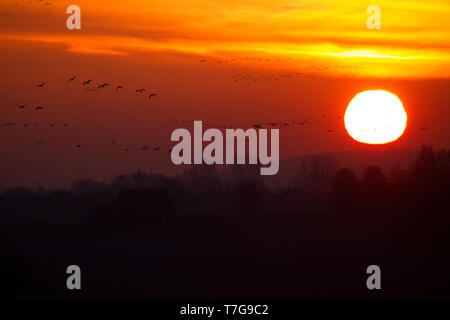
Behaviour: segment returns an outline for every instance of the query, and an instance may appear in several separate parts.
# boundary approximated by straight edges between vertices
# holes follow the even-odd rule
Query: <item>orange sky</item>
[[[116,1],[76,1],[82,11],[82,31],[69,32],[62,21],[65,17],[65,8],[73,2],[63,1],[53,1],[47,7],[44,1],[19,1],[5,1],[0,5],[1,29],[0,39],[16,43],[37,42],[58,45],[64,50],[84,54],[115,55],[130,55],[137,52],[169,51],[184,54],[198,54],[223,58],[239,57],[243,54],[249,54],[255,57],[278,58],[289,56],[291,61],[284,63],[292,67],[306,67],[311,63],[323,66],[350,64],[365,67],[347,71],[337,68],[331,72],[386,77],[448,77],[450,73],[449,61],[450,49],[450,27],[448,23],[450,8],[448,1],[389,1],[317,0],[303,1],[255,0],[228,1],[224,0],[177,0],[155,1],[142,0]],[[382,19],[381,30],[371,31],[366,28],[367,13],[366,9],[371,3],[381,7]]]
[[[30,128],[0,128],[1,160],[0,178],[5,184],[42,182],[57,185],[70,183],[71,178],[82,176],[103,178],[137,169],[164,170],[169,160],[167,154],[144,153],[129,155],[120,153],[105,142],[114,139],[131,148],[147,145],[167,145],[170,133],[176,126],[167,119],[195,119],[245,127],[261,121],[284,121],[311,118],[322,123],[305,129],[299,128],[281,131],[281,156],[366,148],[350,139],[337,117],[342,116],[351,98],[360,91],[371,89],[385,89],[397,94],[404,104],[409,120],[404,136],[386,148],[415,149],[422,143],[432,143],[441,147],[448,147],[449,92],[450,88],[450,3],[446,1],[321,1],[240,0],[90,1],[54,1],[8,0],[0,2],[0,71],[1,122],[14,121],[21,124],[38,121],[41,126]],[[66,6],[76,4],[81,7],[82,29],[69,31],[66,27]],[[366,28],[367,7],[373,3],[381,7],[381,30],[371,31]],[[111,88],[96,92],[84,92],[82,82],[92,78],[95,84],[106,82],[125,87],[118,94]],[[40,114],[15,108],[15,104],[45,105],[45,111]],[[151,102],[134,91],[142,87],[158,93],[158,98]],[[36,140],[45,141],[45,148],[35,149]],[[35,85],[48,80],[46,88],[36,90]],[[84,143],[84,150],[73,150],[75,143]],[[77,75],[76,82],[66,83],[72,75]],[[426,133],[417,129],[424,126],[431,128]],[[65,131],[61,126],[66,122],[72,123]],[[327,129],[333,129],[336,134],[326,135]],[[47,123],[57,123],[56,128],[49,128]]]

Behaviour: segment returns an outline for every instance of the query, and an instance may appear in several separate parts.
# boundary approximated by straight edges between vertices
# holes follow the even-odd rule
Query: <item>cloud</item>
[[[424,3],[420,1],[396,2],[381,0],[377,2],[382,11],[382,30],[370,31],[365,27],[367,16],[366,9],[370,1],[357,2],[350,0],[335,1],[317,0],[291,1],[265,0],[243,0],[237,1],[213,0],[178,0],[158,1],[130,0],[126,2],[87,1],[79,0],[82,12],[82,31],[69,32],[64,25],[65,10],[61,3],[45,10],[25,8],[0,7],[0,26],[3,31],[0,38],[26,42],[31,41],[62,44],[66,51],[79,54],[129,55],[134,52],[177,52],[181,54],[213,55],[218,52],[225,56],[243,52],[269,56],[291,55],[300,59],[335,59],[345,63],[354,58],[377,61],[409,59],[421,60],[421,65],[410,72],[415,75],[430,76],[437,67],[443,72],[449,69],[447,61],[450,57],[449,27],[447,21],[450,11],[450,4],[443,0]],[[395,77],[397,72],[390,61],[389,67]]]
[[[102,55],[128,55],[125,52],[112,49],[98,48],[96,48],[84,47],[83,47],[78,46],[67,49],[67,51],[81,54]]]

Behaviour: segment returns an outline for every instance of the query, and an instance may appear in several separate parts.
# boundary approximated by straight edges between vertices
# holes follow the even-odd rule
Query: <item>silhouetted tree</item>
[[[147,176],[146,173],[140,170],[139,170],[131,175],[131,180],[134,187],[139,188],[144,188]]]
[[[316,154],[303,157],[299,165],[296,176],[294,178],[293,185],[294,187],[303,191],[302,193],[307,197],[323,193],[327,193],[330,184],[337,169],[337,164],[335,158],[329,154]]]
[[[115,177],[114,177],[111,182],[111,185],[113,189],[117,190],[124,189],[132,187],[130,184],[130,179],[125,175],[120,175]]]
[[[387,181],[386,177],[379,166],[369,166],[365,171],[363,175],[363,179],[362,182],[369,187],[373,189],[378,189],[385,188],[387,183]]]
[[[399,185],[404,182],[405,176],[405,172],[400,164],[395,164],[391,169],[390,174],[389,172],[389,177],[388,181],[393,185]]]
[[[438,151],[436,157],[437,165],[437,169],[440,175],[444,175],[447,179],[450,173],[450,150],[446,150],[444,149]]]
[[[27,196],[34,195],[34,192],[30,189],[26,187],[22,186],[18,186],[20,187],[16,187],[8,189],[4,192],[5,197],[6,196],[19,196],[19,197],[23,196]]]
[[[348,206],[354,202],[354,200],[358,198],[358,188],[359,182],[357,178],[352,171],[346,168],[341,168],[343,169],[338,170],[332,182],[331,188],[333,199],[335,204],[339,206]]]

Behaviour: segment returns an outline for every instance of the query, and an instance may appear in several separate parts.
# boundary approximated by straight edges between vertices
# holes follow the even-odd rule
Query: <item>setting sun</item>
[[[402,135],[405,129],[407,120],[407,115],[399,98],[395,95],[389,92],[382,90],[375,90],[371,91],[365,91],[358,94],[351,101],[346,111],[344,119],[346,128],[350,136],[359,142],[371,144],[382,144],[394,141]]]

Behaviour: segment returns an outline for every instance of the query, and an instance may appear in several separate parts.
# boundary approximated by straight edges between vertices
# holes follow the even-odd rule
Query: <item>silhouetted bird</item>
[[[36,106],[35,111],[43,110],[43,106]]]
[[[41,88],[45,86],[47,82],[44,82],[38,85],[37,86],[37,87],[41,87]]]
[[[123,88],[123,87],[119,85],[120,86],[117,86],[115,90],[117,91],[122,88]]]
[[[81,148],[82,144],[77,144],[76,146],[77,148]]]
[[[98,89],[105,88],[105,87],[109,87],[109,84],[107,83],[102,83],[104,84],[100,84],[98,87]]]
[[[158,151],[163,147],[160,146],[158,147],[153,148],[154,151]]]
[[[83,82],[84,87],[85,86],[91,83],[93,80],[89,80],[91,79],[88,80]]]
[[[118,144],[114,141],[112,140],[110,141],[109,142],[115,146]]]
[[[257,124],[255,124],[254,127],[257,128],[261,128],[261,125]]]
[[[148,146],[143,146],[145,147],[141,147],[141,150],[145,151],[148,150]]]
[[[157,94],[155,93],[153,93],[148,96],[149,99],[155,96],[157,96]]]
[[[75,80],[75,79],[77,76],[76,75],[67,80],[69,82]]]
[[[143,89],[136,89],[136,92],[141,93],[145,91],[147,89],[141,88]]]
[[[15,104],[18,108],[22,109],[26,107],[28,105],[23,105]]]
[[[327,133],[333,133],[333,130],[327,130]]]

